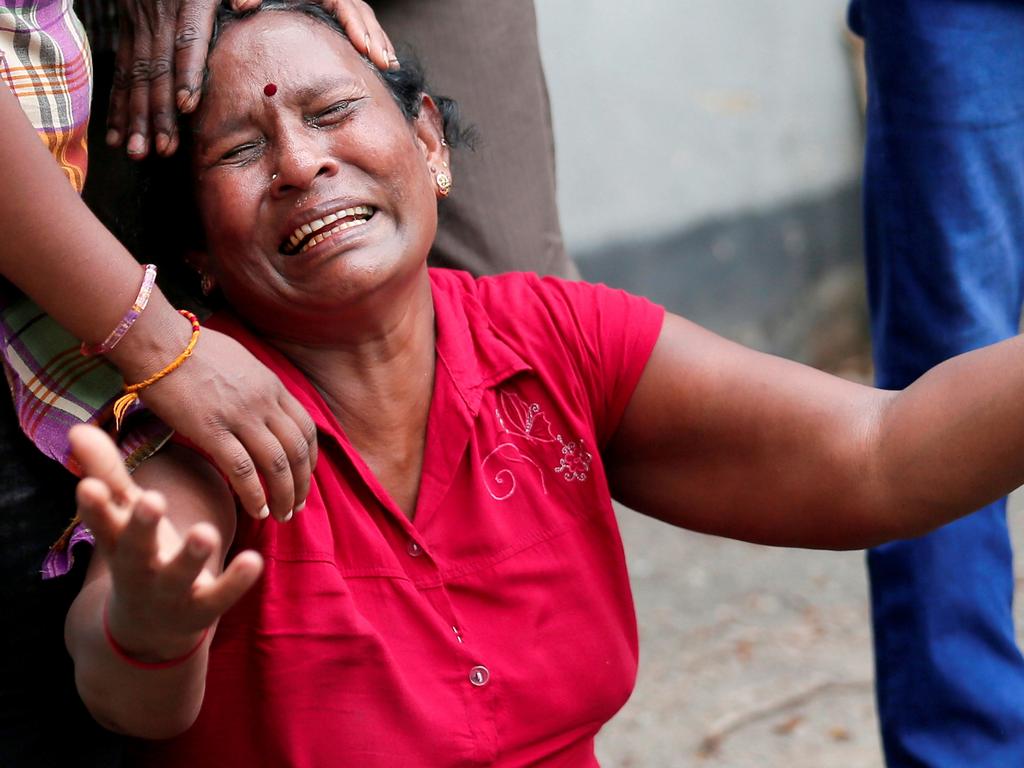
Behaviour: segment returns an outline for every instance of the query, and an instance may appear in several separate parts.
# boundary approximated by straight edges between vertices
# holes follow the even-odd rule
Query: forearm
[[[198,714],[203,698],[210,637],[205,638],[201,647],[185,661],[168,669],[141,669],[131,665],[117,655],[105,636],[103,612],[110,595],[109,578],[95,579],[82,589],[68,613],[65,630],[66,644],[75,664],[75,679],[79,694],[94,718],[107,729],[136,737],[154,739],[170,738],[181,733],[191,726]]]
[[[0,252],[0,273],[76,336],[87,341],[101,341],[114,328],[133,301],[142,282],[143,268],[87,209],[48,152],[8,87],[0,82],[0,125],[4,126],[4,139],[0,144],[0,168],[4,168],[4,204],[0,208],[0,229],[4,234]],[[158,292],[154,291],[149,308],[119,347],[120,357],[112,358],[126,376],[135,375],[178,345],[177,335],[187,339],[187,324]]]
[[[631,507],[681,527],[771,545],[839,549],[852,549],[919,535],[962,516],[1019,486],[1024,480],[1024,344],[1022,337],[945,362],[903,392],[889,392],[859,385],[792,362],[745,349],[671,315],[604,458],[615,496]]]
[[[202,704],[210,644],[219,617],[256,581],[262,564],[256,553],[239,553],[225,570],[223,559],[233,537],[236,516],[232,495],[212,467],[192,452],[172,445],[142,465],[134,475],[149,488],[144,492],[126,472],[111,440],[97,428],[77,427],[72,432],[72,446],[85,476],[77,492],[80,513],[98,541],[83,586],[68,615],[65,633],[68,650],[74,660],[79,693],[93,715],[108,728],[144,738],[168,738],[192,726]]]
[[[876,474],[883,504],[907,527],[907,535],[922,533],[965,514],[1012,491],[1024,482],[1024,337],[1019,337],[959,356],[932,369],[904,391],[893,396],[878,418]]]

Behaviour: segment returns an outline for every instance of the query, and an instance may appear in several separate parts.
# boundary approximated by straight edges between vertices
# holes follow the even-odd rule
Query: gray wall
[[[813,338],[836,312],[846,315],[839,323],[862,327],[859,218],[856,187],[860,164],[860,121],[844,27],[845,0],[536,0],[556,133],[559,202],[566,243],[587,278],[602,280],[650,295],[673,309],[752,345],[830,365],[837,363],[820,358],[820,349],[836,347],[835,332]],[[849,353],[825,349],[825,357],[840,358]]]

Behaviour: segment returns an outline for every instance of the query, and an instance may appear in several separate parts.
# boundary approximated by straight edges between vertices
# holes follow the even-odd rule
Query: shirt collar
[[[517,374],[532,369],[501,336],[492,324],[488,314],[477,298],[475,281],[468,273],[441,269],[430,269],[437,330],[436,348],[439,367],[444,366],[471,415],[476,415],[483,392]]]
[[[435,387],[444,386],[446,380],[453,386],[469,415],[474,416],[478,413],[482,396],[485,391],[515,375],[532,369],[501,336],[491,323],[488,314],[477,298],[474,279],[468,273],[442,269],[431,269],[430,274],[437,332],[436,340],[437,364]],[[289,390],[308,411],[319,429],[329,434],[336,434],[337,422],[319,393],[309,380],[285,355],[258,337],[231,313],[222,310],[206,320],[207,327],[220,331],[234,338],[279,376]]]

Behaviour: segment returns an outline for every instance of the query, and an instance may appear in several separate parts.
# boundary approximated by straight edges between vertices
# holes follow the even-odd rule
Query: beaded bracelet
[[[81,345],[81,354],[87,356],[109,353],[126,334],[140,316],[148,304],[155,283],[157,272],[157,266],[149,263],[145,268],[144,278],[136,299],[124,316],[104,341],[98,344],[88,344],[84,342]]]
[[[139,400],[138,392],[163,378],[179,368],[192,353],[198,340],[201,328],[198,318],[192,313],[186,310],[178,310],[180,314],[187,318],[190,322],[192,327],[192,335],[186,347],[182,353],[164,368],[142,381],[125,387],[125,394],[118,398],[113,405],[113,413],[115,420],[115,428],[119,430],[127,412],[132,405]]]
[[[114,638],[109,625],[109,598],[104,604],[102,621],[105,638],[110,648],[119,659],[136,668],[149,671],[154,671],[168,669],[183,664],[193,656],[202,646],[209,632],[209,628],[204,629],[196,645],[181,656],[168,660],[156,662],[148,662],[140,660],[132,655]]]

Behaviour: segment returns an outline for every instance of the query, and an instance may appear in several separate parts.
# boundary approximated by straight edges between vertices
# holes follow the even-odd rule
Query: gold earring
[[[442,197],[447,197],[450,193],[452,185],[452,181],[448,174],[442,172],[438,172],[435,177],[438,190]]]

